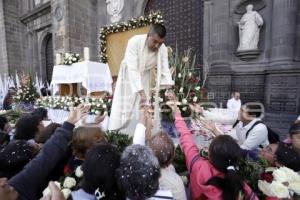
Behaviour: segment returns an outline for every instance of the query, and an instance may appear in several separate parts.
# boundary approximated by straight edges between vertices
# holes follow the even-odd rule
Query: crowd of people
[[[86,116],[91,106],[82,104],[71,110],[68,119],[62,124],[51,123],[47,125],[47,110],[43,108],[37,108],[33,112],[18,119],[13,129],[6,117],[0,116],[0,199],[6,200],[21,199],[28,200],[41,199],[61,200],[66,198],[54,182],[58,180],[65,174],[72,172],[79,167],[83,170],[83,176],[67,199],[81,200],[104,199],[128,199],[133,200],[154,199],[174,199],[178,200],[195,199],[223,199],[227,200],[244,199],[259,199],[254,191],[238,173],[238,164],[241,159],[251,159],[256,160],[260,157],[265,159],[269,166],[276,167],[285,166],[297,172],[300,172],[300,124],[298,120],[290,126],[288,139],[281,141],[273,137],[266,125],[259,120],[260,111],[255,106],[248,104],[241,105],[239,109],[239,120],[234,126],[235,136],[224,134],[215,127],[214,123],[202,120],[203,125],[215,135],[208,148],[206,157],[199,153],[202,147],[195,143],[192,132],[188,127],[177,105],[177,99],[174,93],[168,90],[169,105],[173,112],[175,126],[180,134],[179,139],[181,148],[184,154],[189,175],[189,184],[184,183],[172,164],[175,154],[175,146],[171,137],[164,131],[152,133],[152,110],[146,105],[142,105],[140,109],[140,118],[135,130],[132,143],[123,152],[119,152],[117,148],[108,142],[103,131],[96,125],[84,124],[75,128],[76,124]],[[101,123],[105,116],[96,116],[96,122]],[[43,197],[43,192],[48,186],[51,192]],[[202,110],[194,109],[194,113]]]

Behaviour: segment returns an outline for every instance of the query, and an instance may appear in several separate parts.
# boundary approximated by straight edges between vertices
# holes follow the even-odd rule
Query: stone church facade
[[[266,121],[279,130],[285,129],[300,112],[300,4],[299,0],[189,0],[185,1],[179,0],[125,0],[121,21],[146,14],[153,10],[160,10],[164,17],[168,31],[167,44],[173,47],[178,46],[179,50],[184,50],[190,47],[194,50],[197,56],[197,65],[199,72],[203,72],[202,67],[203,63],[209,66],[209,77],[206,85],[212,101],[224,104],[232,91],[237,90],[241,92],[243,102],[258,101],[264,103],[267,113]],[[91,60],[99,61],[99,47],[98,30],[111,22],[107,12],[106,1],[101,0],[2,0],[0,4],[0,74],[6,73],[10,74],[26,72],[36,73],[46,81],[50,81],[55,53],[75,52],[83,55],[83,47],[89,47]],[[261,30],[259,46],[260,52],[259,56],[250,60],[243,60],[238,57],[236,51],[238,44],[238,29],[236,23],[242,16],[247,3],[252,3],[263,18],[265,23]]]

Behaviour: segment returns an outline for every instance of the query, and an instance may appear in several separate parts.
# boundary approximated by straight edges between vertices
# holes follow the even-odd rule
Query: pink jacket
[[[207,160],[201,157],[196,161],[195,160],[191,170],[191,165],[193,161],[199,154],[199,150],[193,140],[192,135],[190,131],[187,127],[186,124],[180,114],[181,113],[176,113],[175,118],[175,125],[177,129],[180,134],[180,141],[181,147],[185,155],[186,163],[187,167],[190,172],[191,195],[193,200],[205,199],[218,200],[222,200],[222,191],[216,187],[211,185],[206,185],[207,181],[214,176],[218,176],[223,177],[223,173],[214,168],[211,163]],[[250,196],[252,192],[251,188],[245,183],[245,188],[246,196]],[[255,194],[253,200],[258,200]]]

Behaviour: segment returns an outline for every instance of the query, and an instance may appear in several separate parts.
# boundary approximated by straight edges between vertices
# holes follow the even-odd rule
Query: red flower
[[[69,165],[65,165],[64,170],[64,174],[66,175],[71,174],[73,170],[71,168]]]
[[[268,172],[264,172],[260,175],[261,177],[261,179],[266,181],[270,183],[274,180],[273,179],[272,173]]]

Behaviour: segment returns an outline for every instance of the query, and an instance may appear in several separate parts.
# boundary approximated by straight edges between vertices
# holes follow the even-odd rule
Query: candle
[[[88,47],[84,47],[84,60],[86,61],[90,60],[89,48]]]
[[[61,63],[61,54],[60,53],[56,53],[56,65],[60,65]]]

